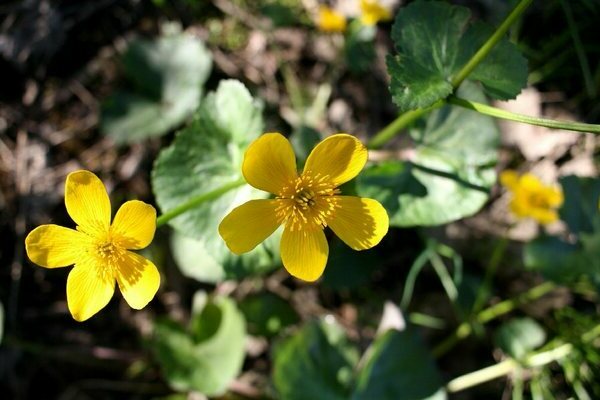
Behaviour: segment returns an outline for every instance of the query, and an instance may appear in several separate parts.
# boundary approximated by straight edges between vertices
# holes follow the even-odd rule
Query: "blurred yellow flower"
[[[376,24],[380,21],[386,21],[392,19],[391,11],[387,8],[381,5],[378,0],[360,0],[360,9],[361,11],[360,20],[363,24],[367,26],[371,26]]]
[[[285,225],[281,241],[281,255],[283,264],[290,274],[305,281],[314,281],[322,275],[327,261],[329,251],[324,229],[328,225],[339,238],[354,250],[364,250],[376,246],[388,231],[389,219],[386,211],[380,203],[372,199],[340,195],[339,186],[357,176],[367,162],[367,149],[359,140],[349,134],[335,134],[320,142],[310,153],[302,173],[298,175],[295,156],[289,141],[279,133],[266,133],[251,144],[245,154],[242,171],[247,182],[254,187],[275,194],[275,199],[252,200],[232,210],[219,225],[219,233],[233,253],[240,254],[250,251],[272,234],[281,224]]]
[[[25,241],[27,255],[34,263],[46,268],[55,268],[75,265],[68,275],[67,284],[67,297],[68,307],[74,319],[78,321],[87,320],[108,304],[113,295],[116,281],[127,303],[134,309],[140,309],[147,305],[157,292],[160,282],[160,275],[155,265],[145,258],[128,250],[143,249],[151,243],[156,229],[156,211],[152,206],[137,200],[127,201],[119,208],[111,226],[111,204],[104,185],[97,176],[88,171],[81,170],[71,173],[67,177],[65,187],[65,204],[68,213],[77,225],[76,230],[52,224],[39,226],[29,233]]]
[[[346,20],[345,16],[326,6],[320,6],[318,15],[317,24],[318,29],[323,32],[328,32],[332,33],[339,32],[344,32],[346,29]]]
[[[547,224],[557,221],[559,218],[557,210],[563,203],[563,195],[561,190],[557,187],[544,185],[537,177],[529,173],[519,176],[516,171],[510,170],[506,170],[500,174],[500,182],[504,186],[511,192],[512,196],[510,207],[511,211],[519,218],[532,218],[543,224]]]

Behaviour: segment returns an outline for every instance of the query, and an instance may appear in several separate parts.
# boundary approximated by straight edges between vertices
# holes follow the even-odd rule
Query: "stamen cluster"
[[[332,217],[337,206],[337,202],[334,196],[340,193],[340,192],[331,181],[329,176],[318,173],[314,174],[310,171],[305,171],[302,175],[291,182],[283,188],[277,198],[280,204],[277,209],[278,218],[288,226],[291,231],[302,230],[322,229],[327,226],[327,221]]]

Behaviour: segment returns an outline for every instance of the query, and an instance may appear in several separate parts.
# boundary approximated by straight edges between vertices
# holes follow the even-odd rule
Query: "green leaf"
[[[411,161],[388,161],[368,166],[357,179],[357,191],[360,196],[373,198],[379,200],[387,210],[390,217],[390,224],[394,226],[428,226],[444,224],[477,213],[488,199],[489,189],[495,182],[496,178],[494,167],[497,157],[497,148],[499,140],[499,132],[492,118],[460,108],[446,106],[431,113],[424,122],[411,132],[415,146]],[[485,101],[483,94],[474,84],[463,84],[459,91],[459,96],[476,101]]]
[[[201,282],[216,283],[229,279],[238,280],[248,276],[266,274],[280,265],[279,246],[282,231],[278,230],[261,245],[251,251],[240,256],[233,254],[227,247],[220,244],[218,240],[211,241],[195,239],[175,231],[171,237],[171,247],[174,259],[183,275]],[[207,245],[215,245],[208,249]]]
[[[381,260],[378,256],[379,253],[374,249],[357,252],[338,239],[334,239],[330,241],[330,249],[327,267],[324,272],[322,283],[323,285],[335,290],[346,289],[355,289],[367,285],[376,269],[375,266],[381,265]]]
[[[208,94],[191,123],[178,133],[172,145],[162,150],[157,159],[152,174],[152,183],[157,202],[163,212],[170,210],[197,196],[221,188],[223,184],[239,180],[242,176],[241,165],[248,144],[259,136],[263,128],[262,107],[239,81],[227,80],[220,83],[216,92]],[[226,214],[235,207],[251,199],[265,198],[268,194],[247,185],[231,190],[214,200],[206,202],[171,220],[169,224],[182,234],[197,240],[196,244],[177,235],[173,240],[173,249],[178,263],[186,275],[205,281],[217,281],[223,278],[238,277],[255,272],[262,272],[279,263],[277,235],[273,236],[268,245],[259,245],[254,251],[240,257],[230,253],[218,233],[218,226]],[[207,267],[206,271],[198,270]]]
[[[495,339],[496,345],[502,349],[507,354],[516,359],[521,359],[531,351],[543,345],[546,339],[546,333],[541,325],[531,318],[527,317],[522,318],[514,318],[503,324],[495,333]]]
[[[245,322],[243,316],[232,300],[224,297],[214,299],[206,305],[202,312],[194,316],[191,324],[192,328],[188,330],[173,321],[167,320],[160,320],[156,322],[154,334],[150,342],[151,349],[161,367],[166,379],[175,390],[185,391],[190,390],[197,391],[209,396],[215,396],[224,393],[231,381],[240,373],[245,353]]]
[[[100,128],[103,134],[113,137],[117,143],[130,142],[152,136],[162,135],[181,124],[193,114],[200,102],[203,86],[211,71],[212,61],[210,54],[201,41],[189,34],[166,34],[153,41],[139,39],[131,43],[123,56],[123,66],[127,77],[132,86],[133,91],[118,90],[103,103]]]
[[[392,329],[379,337],[375,341],[367,351],[368,356],[365,365],[358,374],[357,383],[351,400],[382,400],[445,399],[446,395],[440,374],[427,348],[413,329],[410,327],[401,332]]]
[[[284,328],[298,322],[299,318],[296,312],[288,302],[271,293],[265,292],[247,298],[240,304],[240,308],[244,314],[248,322],[248,330],[251,334],[269,337],[276,335]]]
[[[355,348],[349,344],[342,328],[334,322],[319,321],[307,324],[297,333],[277,344],[274,349],[273,382],[276,389],[282,399],[291,400],[325,399],[332,400],[347,400],[349,396],[353,369],[358,360],[358,354]]]
[[[540,271],[546,278],[560,284],[570,284],[584,278],[588,279],[600,292],[600,231],[591,234],[581,233],[579,242],[575,244],[567,243],[558,238],[549,236],[542,236],[527,244],[524,249],[524,263],[527,268]]]
[[[448,4],[444,2],[416,1],[401,9],[398,13],[392,29],[392,37],[398,54],[387,58],[388,71],[391,77],[390,89],[394,101],[401,110],[406,110],[426,107],[447,96],[454,91],[451,82],[452,78],[490,36],[494,29],[479,23],[468,26],[471,12],[467,8]],[[526,84],[527,74],[527,63],[516,47],[506,39],[502,39],[473,72],[470,78],[481,82],[487,94],[498,99],[510,99],[515,97]]]
[[[600,202],[600,179],[594,178],[585,178],[574,176],[567,176],[560,179],[564,195],[564,203],[560,210],[561,219],[566,222],[572,232],[576,234],[583,232],[591,232],[595,230],[600,230],[600,214],[599,210]]]

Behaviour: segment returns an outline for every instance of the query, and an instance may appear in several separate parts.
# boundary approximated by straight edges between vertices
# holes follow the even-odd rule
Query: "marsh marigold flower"
[[[382,5],[376,0],[360,0],[360,9],[361,11],[360,20],[363,24],[367,26],[371,26],[376,24],[380,21],[386,21],[391,19],[392,15],[390,10]]]
[[[547,224],[557,221],[559,218],[557,210],[563,203],[563,195],[561,190],[557,187],[545,185],[533,174],[527,173],[519,176],[516,171],[506,170],[500,174],[500,182],[504,186],[511,192],[512,196],[509,206],[511,210],[517,217],[522,218],[530,217],[542,224]]]
[[[386,211],[379,202],[372,199],[341,195],[339,186],[357,176],[367,162],[367,149],[359,140],[349,134],[335,134],[320,142],[312,151],[307,159],[302,174],[297,173],[295,156],[289,141],[279,133],[268,133],[261,136],[250,145],[245,154],[242,171],[247,182],[254,187],[275,194],[275,199],[252,200],[234,209],[224,218],[219,227],[219,233],[233,253],[240,254],[250,251],[272,234],[281,224],[285,225],[281,240],[281,256],[283,264],[290,274],[305,281],[314,281],[322,275],[328,256],[328,245],[323,228],[329,226],[339,238],[354,250],[365,250],[377,245],[388,231],[389,220]]]
[[[47,268],[56,268],[74,265],[67,278],[67,297],[68,307],[74,319],[81,321],[87,320],[108,304],[113,295],[116,281],[125,300],[133,309],[141,309],[153,298],[160,284],[160,275],[155,265],[145,258],[129,250],[143,249],[151,243],[156,229],[156,211],[152,206],[137,200],[127,201],[119,208],[111,225],[111,204],[104,185],[97,176],[90,172],[81,170],[71,173],[67,176],[65,187],[65,204],[68,213],[77,225],[76,230],[52,224],[39,226],[29,233],[25,241],[27,256],[37,265]]]
[[[344,32],[347,24],[345,16],[326,6],[320,6],[318,14],[317,25],[318,29],[323,32]]]

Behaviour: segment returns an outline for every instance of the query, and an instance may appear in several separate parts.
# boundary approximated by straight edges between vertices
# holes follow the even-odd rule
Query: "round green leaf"
[[[241,179],[241,163],[248,144],[261,134],[263,125],[261,104],[254,100],[246,88],[238,80],[221,81],[216,91],[207,95],[191,123],[178,133],[172,145],[162,150],[157,159],[152,174],[152,183],[157,202],[163,212],[169,211],[193,198],[220,188],[225,184]],[[231,209],[251,199],[265,198],[268,194],[246,185],[231,190],[217,198],[206,202],[171,220],[169,224],[179,232],[196,240],[196,244],[177,235],[173,240],[175,257],[185,274],[204,281],[216,281],[223,278],[236,277],[267,270],[278,263],[278,242],[275,234],[270,241],[271,245],[259,245],[254,251],[240,257],[231,254],[218,233],[218,225]],[[197,271],[205,267],[207,271]]]
[[[349,344],[342,328],[334,322],[321,321],[307,324],[297,333],[277,344],[274,350],[273,381],[275,387],[282,399],[291,400],[323,399],[334,400],[347,400],[349,396],[353,369],[358,360],[358,354],[355,348]]]
[[[401,110],[424,108],[449,95],[453,90],[451,82],[452,78],[491,35],[494,30],[480,22],[468,27],[471,11],[465,7],[432,1],[416,1],[398,11],[391,35],[399,55],[388,56],[387,65],[391,80],[390,90],[394,101]],[[516,47],[506,39],[502,39],[473,72],[469,78],[482,83],[488,95],[500,99],[514,98],[526,84],[527,74],[527,63]]]
[[[391,225],[404,227],[409,226],[428,226],[444,224],[477,213],[488,199],[489,188],[495,183],[496,177],[494,167],[497,157],[497,148],[499,140],[499,132],[492,118],[468,110],[446,106],[430,114],[423,123],[410,132],[415,145],[414,154],[410,161],[387,161],[369,166],[357,179],[357,191],[360,196],[378,199],[388,211]],[[474,84],[464,84],[459,91],[460,96],[477,101],[485,101],[483,94]]]
[[[527,355],[527,353],[544,344],[547,335],[541,325],[534,320],[528,317],[522,318],[515,318],[503,324],[495,333],[495,339],[496,345],[502,349],[507,354],[515,358],[519,359]]]
[[[166,379],[175,390],[186,391],[191,390],[200,392],[209,396],[216,396],[225,392],[230,382],[240,373],[245,354],[245,324],[244,317],[230,298],[218,297],[209,302],[199,314],[194,316],[189,330],[170,320],[160,320],[156,322],[155,331],[150,343],[151,349],[162,369]]]
[[[367,351],[368,356],[365,364],[358,374],[356,387],[351,400],[409,400],[420,399],[441,400],[447,398],[440,374],[434,363],[430,353],[414,330],[409,327],[403,331],[390,330],[376,339]]]
[[[203,86],[210,73],[212,65],[211,55],[199,39],[188,34],[168,34],[160,37],[153,41],[139,39],[131,43],[123,56],[123,66],[133,91],[118,91],[103,103],[100,128],[103,133],[112,137],[118,142],[125,142],[139,140],[146,137],[162,135],[181,124],[193,114],[200,102]]]
[[[248,330],[251,334],[269,337],[276,335],[285,327],[296,323],[299,318],[296,312],[288,302],[277,296],[271,293],[265,292],[247,298],[240,304],[240,308],[244,314],[248,322]]]

